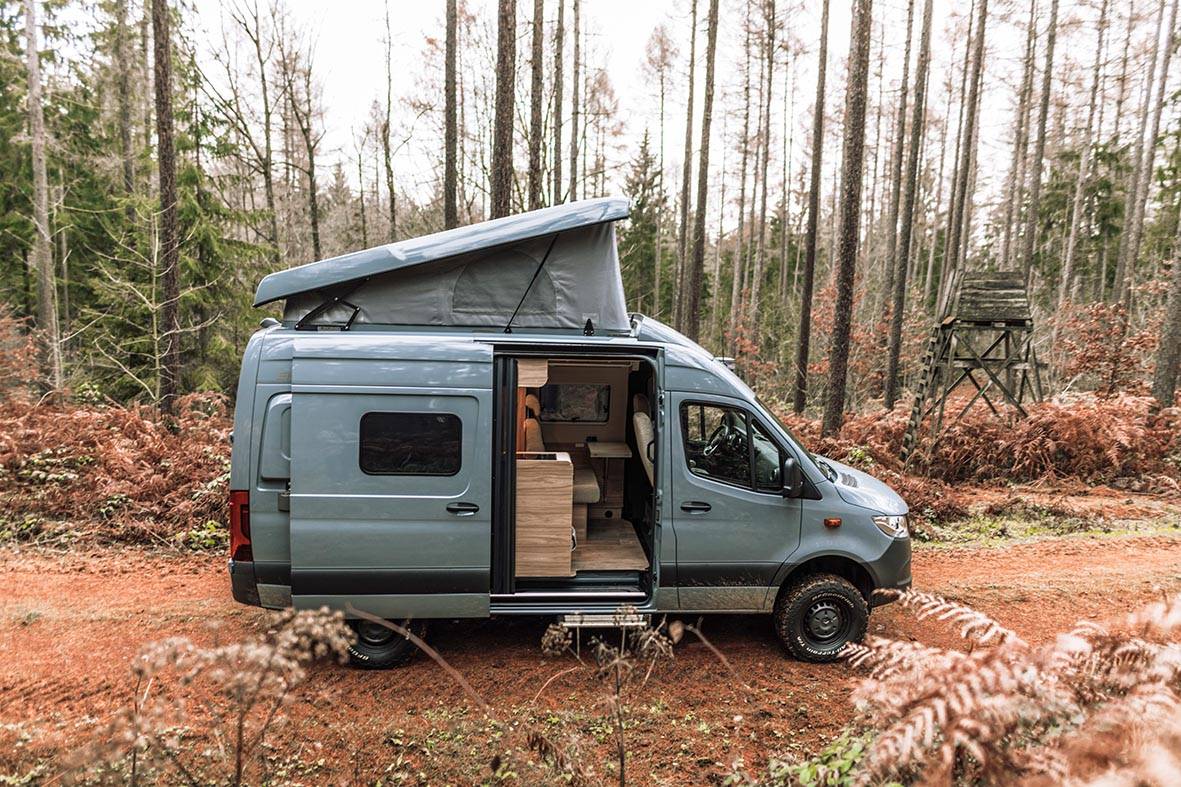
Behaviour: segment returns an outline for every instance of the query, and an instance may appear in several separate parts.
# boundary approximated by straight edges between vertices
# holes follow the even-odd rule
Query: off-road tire
[[[803,661],[822,663],[836,660],[847,643],[861,641],[867,629],[869,609],[865,599],[852,583],[841,577],[830,574],[812,574],[800,578],[780,594],[773,613],[773,619],[776,633],[786,650],[794,657]]]
[[[349,621],[356,634],[356,641],[349,646],[349,661],[355,667],[366,669],[388,669],[406,664],[416,655],[418,648],[414,643],[402,635],[363,620]],[[401,621],[397,624],[406,628],[418,637],[423,638],[426,632],[426,621]]]

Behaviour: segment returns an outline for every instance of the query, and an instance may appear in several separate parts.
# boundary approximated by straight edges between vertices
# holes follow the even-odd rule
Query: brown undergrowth
[[[851,663],[869,672],[854,693],[865,726],[875,731],[861,761],[856,783],[873,785],[889,777],[933,783],[1070,783],[1168,785],[1181,780],[1181,595],[1153,603],[1108,624],[1083,620],[1045,646],[1033,647],[1011,630],[973,608],[922,592],[895,594],[900,604],[921,619],[941,620],[958,627],[967,650],[949,649],[876,637],[847,649]]]

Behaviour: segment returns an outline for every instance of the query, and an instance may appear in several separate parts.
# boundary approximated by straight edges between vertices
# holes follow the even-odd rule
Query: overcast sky
[[[325,150],[328,160],[353,151],[354,131],[363,126],[374,99],[385,97],[384,6],[381,2],[288,0],[287,5],[302,29],[314,32],[316,64],[326,107]],[[645,129],[657,134],[655,88],[643,74],[644,47],[654,28],[663,21],[682,52],[680,68],[688,48],[688,0],[582,0],[583,16],[597,52],[595,65],[604,65],[619,97],[625,149],[630,156]],[[990,5],[987,75],[980,136],[980,171],[984,189],[989,178],[1007,171],[1012,131],[1011,107],[1023,46],[1027,0],[995,0]],[[394,27],[394,100],[415,96],[426,37],[443,37],[444,0],[390,0]],[[803,167],[815,84],[815,55],[819,32],[820,1],[804,0],[785,20],[787,28],[806,50],[795,71],[794,160]],[[722,0],[722,32],[717,60],[719,95],[714,124],[716,145],[723,131],[732,138],[739,124],[735,101],[725,99],[739,88],[741,55],[740,0]],[[871,76],[883,44],[886,52],[887,90],[896,84],[901,69],[906,0],[874,0],[873,14],[883,29],[872,50]],[[963,41],[951,41],[947,32],[952,14],[968,12],[968,3],[937,0],[933,29],[932,92],[937,103],[952,60],[963,59]],[[850,19],[848,0],[832,0],[829,46],[829,115],[840,116]],[[666,134],[669,172],[677,172],[683,129],[682,89],[670,97]],[[1059,55],[1060,78],[1075,78],[1088,72],[1093,49],[1080,48],[1067,37]],[[430,157],[438,158],[441,141],[421,134],[404,153],[403,170],[429,166]],[[222,8],[216,0],[196,0],[200,23],[213,43],[220,36]],[[1066,1],[1062,6],[1061,21],[1094,18],[1090,3]],[[496,0],[467,0],[476,16],[495,19]],[[784,110],[782,82],[777,80],[774,117],[781,118]],[[528,25],[522,23],[519,49],[528,57]],[[523,23],[533,4],[518,0],[518,15]],[[839,163],[839,148],[827,155],[826,169]],[[546,21],[554,17],[556,0],[546,0]],[[723,153],[717,149],[711,159],[720,168]],[[709,0],[699,0],[702,18]],[[916,1],[916,15],[921,15],[922,0]],[[699,37],[699,56],[704,47],[704,35]],[[1122,34],[1121,20],[1112,29]],[[735,155],[725,165],[732,169]]]

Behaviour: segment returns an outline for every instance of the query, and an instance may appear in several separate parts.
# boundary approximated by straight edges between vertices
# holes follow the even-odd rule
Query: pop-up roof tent
[[[584,330],[589,327],[596,333],[626,333],[630,331],[616,249],[614,222],[629,216],[627,199],[603,198],[555,206],[364,250],[270,274],[260,282],[254,300],[255,307],[285,299],[284,321],[309,330],[324,327],[349,328],[358,324],[468,327],[482,329],[536,329]]]

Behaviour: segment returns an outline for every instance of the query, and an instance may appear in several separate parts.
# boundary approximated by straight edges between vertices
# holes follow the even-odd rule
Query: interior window
[[[593,383],[557,383],[543,385],[539,390],[539,399],[541,407],[540,420],[548,422],[583,422],[606,423],[609,417],[610,385]]]
[[[387,475],[425,475],[448,476],[457,474],[461,465],[462,431],[460,418],[454,414],[414,412],[371,412],[363,415],[360,422],[360,467],[366,474]]]
[[[681,420],[686,459],[690,472],[696,475],[761,491],[777,491],[781,488],[780,469],[781,465],[779,449],[772,439],[744,410],[712,404],[692,403],[681,406]]]

